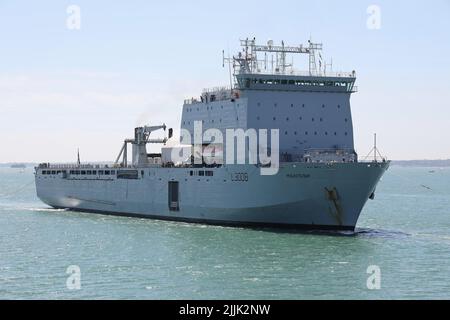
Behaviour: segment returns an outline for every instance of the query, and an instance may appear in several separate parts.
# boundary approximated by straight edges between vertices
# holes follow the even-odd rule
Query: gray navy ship
[[[83,163],[59,164],[43,163],[35,168],[36,194],[45,203],[52,207],[87,212],[231,226],[337,230],[354,230],[363,207],[368,199],[373,199],[376,186],[389,165],[389,161],[377,156],[376,146],[371,161],[361,161],[355,151],[350,100],[351,94],[357,91],[355,72],[334,72],[331,65],[324,62],[321,54],[322,44],[311,42],[298,46],[276,45],[271,40],[260,46],[254,38],[241,40],[241,50],[232,57],[223,57],[223,67],[227,62],[230,72],[230,86],[205,89],[198,98],[191,98],[183,101],[180,140],[173,144],[172,130],[163,125],[135,127],[133,138],[125,139],[116,161],[110,164],[87,164]],[[302,54],[308,57],[309,70],[302,72],[294,69],[292,56]],[[148,153],[147,145],[151,143],[161,145],[161,152]],[[168,134],[158,138],[149,137],[161,129]],[[253,140],[265,136],[267,145]],[[226,143],[221,140],[225,135]]]

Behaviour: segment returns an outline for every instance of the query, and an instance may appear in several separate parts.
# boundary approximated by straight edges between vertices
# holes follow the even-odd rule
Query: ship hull
[[[262,176],[259,167],[252,165],[234,165],[215,168],[138,168],[139,175],[137,179],[77,177],[63,177],[60,173],[54,176],[42,175],[37,169],[36,176],[37,195],[44,202],[53,207],[88,212],[126,216],[219,225],[299,229],[354,230],[363,206],[374,191],[381,177],[388,167],[390,162],[381,163],[341,163],[327,164],[295,163],[283,164],[277,174],[272,176]],[[201,171],[208,171],[211,175],[197,175]],[[175,183],[177,188],[171,190]]]

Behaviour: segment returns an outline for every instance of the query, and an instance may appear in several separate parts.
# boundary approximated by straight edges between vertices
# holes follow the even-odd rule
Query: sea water
[[[450,168],[417,168],[392,166],[386,173],[377,189],[375,200],[368,202],[361,215],[356,232],[318,233],[298,233],[211,226],[73,212],[49,208],[36,197],[33,169],[0,168],[0,299],[341,299],[450,299]]]

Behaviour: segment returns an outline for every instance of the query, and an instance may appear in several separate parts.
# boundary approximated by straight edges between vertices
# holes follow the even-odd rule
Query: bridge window
[[[86,175],[86,171],[81,171],[81,175]]]

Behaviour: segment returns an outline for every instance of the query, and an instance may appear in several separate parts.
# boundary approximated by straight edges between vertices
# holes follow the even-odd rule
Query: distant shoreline
[[[413,167],[450,167],[450,159],[445,159],[443,160],[392,160],[392,165],[396,166]],[[23,164],[27,167],[33,167],[37,165],[37,163],[29,162],[10,162],[6,163],[0,163],[0,167],[11,167],[11,165],[16,164]],[[90,162],[93,163],[103,163],[103,162]],[[108,163],[109,162],[105,162],[104,163]]]
[[[392,165],[402,166],[417,167],[450,167],[450,159],[445,159],[447,160],[392,160]]]

